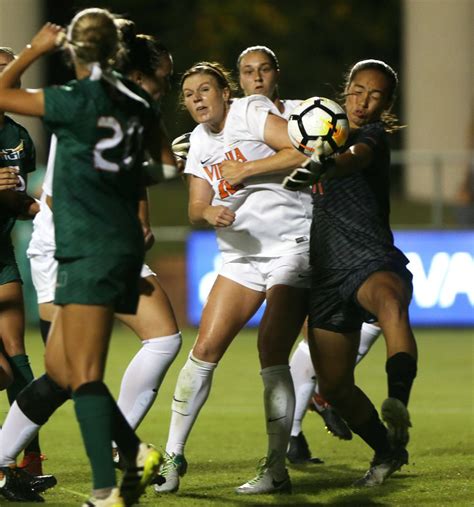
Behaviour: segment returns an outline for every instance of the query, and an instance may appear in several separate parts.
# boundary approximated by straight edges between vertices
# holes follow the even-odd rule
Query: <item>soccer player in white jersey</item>
[[[287,134],[287,123],[270,100],[260,95],[231,101],[232,86],[227,73],[219,64],[203,62],[195,65],[183,74],[181,87],[185,106],[198,125],[191,134],[191,145],[185,169],[190,184],[189,216],[192,223],[205,223],[215,228],[223,263],[204,308],[197,339],[186,363],[180,373],[173,397],[171,425],[166,448],[168,460],[162,472],[167,480],[164,485],[154,487],[159,492],[175,492],[179,486],[179,479],[186,471],[184,448],[194,422],[210,391],[213,372],[231,342],[266,299],[266,309],[258,331],[258,346],[264,390],[264,402],[268,441],[266,457],[255,478],[237,488],[237,494],[253,494],[291,491],[291,482],[284,463],[294,413],[294,389],[288,365],[289,354],[306,316],[308,257],[309,210],[310,197],[306,190],[292,194],[281,187],[282,172],[301,164],[304,159],[292,147]],[[226,167],[233,172],[233,163],[248,176],[254,175],[242,184],[233,185],[225,175]]]
[[[307,342],[305,325],[303,332],[305,339],[301,340],[291,357],[290,366],[296,395],[295,414],[287,457],[292,463],[313,462],[322,462],[317,458],[312,458],[307,441],[302,431],[302,421],[311,401],[315,411],[321,415],[329,432],[342,439],[351,439],[352,435],[347,425],[337,412],[319,395],[316,375],[312,363]],[[239,84],[245,95],[261,94],[270,99],[284,118],[288,119],[294,108],[300,104],[302,100],[281,100],[278,85],[280,74],[280,66],[276,54],[269,47],[259,45],[248,47],[243,50],[237,59],[237,68],[239,75]],[[365,356],[381,332],[379,325],[363,323],[361,334],[361,341],[357,358],[357,363]]]
[[[141,340],[142,346],[128,366],[122,381],[118,404],[130,425],[135,429],[145,416],[156,398],[158,390],[169,367],[180,350],[182,340],[170,302],[157,277],[147,265],[143,265],[140,284],[140,298],[136,315],[117,314],[117,318],[133,330]],[[53,173],[57,138],[52,136],[49,158],[40,201],[40,211],[35,217],[32,237],[27,253],[31,263],[32,277],[37,293],[42,337],[45,342],[57,307],[53,304],[58,264],[54,257],[56,247],[53,218],[51,207]],[[63,390],[44,374],[27,387],[12,407],[4,424],[4,432],[0,438],[0,466],[11,465],[28,440],[60,405],[69,398],[69,393]],[[128,49],[128,59],[122,62],[121,70],[148,92],[156,101],[168,90],[173,67],[170,54],[159,41],[151,36],[133,34],[133,23],[121,20],[120,27]],[[145,235],[150,243],[147,203],[145,196],[140,203],[141,219]],[[37,403],[31,403],[32,397],[36,400],[45,398],[40,411]]]

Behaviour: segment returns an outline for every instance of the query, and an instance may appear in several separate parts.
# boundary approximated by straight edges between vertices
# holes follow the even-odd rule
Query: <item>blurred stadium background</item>
[[[343,74],[354,61],[366,58],[383,59],[399,71],[401,85],[395,111],[407,127],[393,137],[394,157],[392,222],[401,245],[411,256],[416,288],[413,312],[416,325],[443,325],[474,326],[474,225],[468,218],[474,214],[474,31],[474,2],[470,0],[365,0],[242,0],[238,1],[206,0],[114,0],[104,1],[68,0],[0,0],[0,43],[19,51],[46,20],[66,25],[76,11],[89,6],[107,7],[134,20],[140,32],[157,35],[169,48],[175,59],[175,88],[163,102],[165,119],[171,138],[192,129],[192,122],[179,108],[177,87],[181,73],[197,60],[217,60],[234,70],[237,56],[248,45],[262,44],[270,46],[279,57],[281,68],[280,94],[284,98],[304,98],[315,95],[334,97],[339,92]],[[157,241],[146,260],[157,272],[174,305],[181,327],[197,324],[202,303],[219,261],[211,232],[190,233],[186,209],[187,192],[183,182],[175,181],[150,189],[152,221]],[[66,81],[73,75],[62,65],[60,55],[53,55],[26,74],[23,85],[32,88]],[[30,234],[30,224],[22,223],[15,227],[17,253],[25,280],[28,323],[37,323],[35,298],[24,253]],[[30,132],[37,145],[39,167],[43,166],[47,156],[48,137],[40,121],[20,119]],[[459,195],[471,173],[471,200],[461,202]],[[42,170],[30,179],[29,189],[40,189]]]

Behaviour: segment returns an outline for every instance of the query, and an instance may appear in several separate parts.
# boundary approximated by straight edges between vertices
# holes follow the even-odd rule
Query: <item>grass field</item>
[[[411,462],[382,487],[362,491],[351,488],[351,483],[365,472],[371,457],[369,449],[357,438],[349,442],[342,442],[326,434],[319,415],[307,414],[304,430],[314,455],[324,459],[325,465],[290,466],[294,493],[290,496],[237,497],[232,489],[254,476],[256,463],[265,453],[266,448],[262,401],[262,390],[255,345],[255,333],[251,330],[241,333],[216,371],[211,395],[196,424],[188,443],[186,455],[190,465],[178,495],[157,497],[150,489],[140,504],[152,506],[288,505],[303,506],[337,505],[364,506],[474,506],[473,330],[440,330],[417,330],[420,356],[419,370],[410,405],[413,425],[410,447]],[[68,403],[53,416],[41,435],[43,450],[48,456],[44,471],[57,475],[59,485],[45,495],[47,504],[56,507],[77,506],[86,498],[90,488],[90,473],[74,417],[72,403]],[[169,406],[178,370],[183,364],[194,339],[194,330],[184,332],[184,343],[180,354],[168,373],[154,406],[138,431],[142,439],[163,446],[166,440],[170,413]],[[379,407],[385,396],[384,345],[381,339],[358,368],[358,383]],[[138,342],[128,330],[116,328],[107,370],[107,382],[117,396],[120,379],[128,361],[138,348]],[[42,371],[42,346],[38,333],[30,332],[27,337],[27,345],[36,375]],[[7,409],[6,395],[0,395],[0,421]],[[0,498],[0,506],[7,503]]]

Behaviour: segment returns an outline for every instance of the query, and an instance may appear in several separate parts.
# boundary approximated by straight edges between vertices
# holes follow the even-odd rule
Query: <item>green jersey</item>
[[[26,129],[9,117],[5,115],[3,127],[0,127],[0,167],[19,167],[20,186],[17,190],[22,191],[26,190],[27,174],[35,170],[35,150],[34,145]],[[16,215],[7,210],[0,208],[0,262],[6,262],[5,256],[12,258],[12,246],[10,234],[16,220]]]
[[[155,114],[149,95],[133,83],[113,75],[114,85],[103,79],[93,79],[89,78],[71,82],[64,86],[46,88],[44,92],[45,104],[44,122],[56,135],[58,139],[53,178],[53,211],[56,239],[56,258],[60,259],[93,256],[143,254],[144,244],[142,229],[137,216],[139,193],[142,177],[143,148],[142,143],[144,129],[149,128]]]

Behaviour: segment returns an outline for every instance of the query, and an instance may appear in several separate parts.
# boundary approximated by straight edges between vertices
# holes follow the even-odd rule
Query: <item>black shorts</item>
[[[355,332],[360,330],[363,322],[376,322],[377,318],[359,305],[356,299],[357,292],[360,287],[371,274],[380,271],[390,271],[398,275],[407,285],[412,293],[412,274],[406,267],[405,261],[388,257],[386,258],[372,261],[362,268],[351,270],[326,270],[319,273],[317,271],[313,274],[311,288],[309,318],[309,327],[323,329],[341,333]]]

